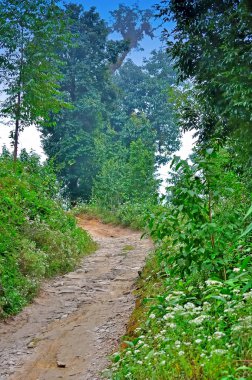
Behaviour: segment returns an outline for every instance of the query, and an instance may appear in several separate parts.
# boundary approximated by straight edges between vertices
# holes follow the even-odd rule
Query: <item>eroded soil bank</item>
[[[0,322],[0,380],[53,380],[57,379],[90,380],[100,380],[99,372],[108,364],[106,356],[117,347],[119,339],[124,333],[126,324],[134,306],[134,298],[132,291],[139,271],[143,266],[147,254],[152,248],[151,242],[147,239],[140,239],[141,233],[127,229],[103,224],[96,220],[88,220],[84,218],[79,218],[79,224],[88,231],[99,245],[96,253],[84,259],[80,267],[76,271],[55,279],[44,284],[39,296],[35,300],[33,304],[24,309],[22,313],[6,322]]]

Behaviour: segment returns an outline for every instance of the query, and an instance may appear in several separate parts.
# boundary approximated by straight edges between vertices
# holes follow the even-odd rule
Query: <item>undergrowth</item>
[[[118,380],[127,379],[153,380],[178,379],[194,380],[201,379],[211,380],[216,379],[226,380],[231,379],[251,379],[252,342],[251,337],[252,291],[242,292],[246,273],[241,277],[242,272],[234,271],[226,281],[210,280],[203,282],[198,281],[193,284],[178,277],[172,278],[162,267],[161,262],[157,265],[157,256],[150,260],[148,267],[141,282],[141,297],[128,327],[128,335],[124,337],[120,351],[113,354],[112,359],[113,363],[112,368],[104,373],[106,378]]]
[[[82,214],[86,214],[92,217],[99,218],[105,223],[109,223],[118,224],[129,227],[133,229],[144,229],[146,226],[146,215],[153,211],[154,207],[159,207],[144,202],[140,203],[133,204],[129,202],[124,204],[120,205],[113,209],[109,209],[106,207],[102,206],[97,202],[92,202],[88,204],[86,203],[80,203],[74,208],[73,212],[75,215]]]
[[[12,158],[7,155],[0,157],[0,317],[19,312],[37,293],[41,279],[72,270],[79,261],[82,256],[93,250],[95,246],[90,237],[86,232],[77,227],[75,219],[63,210],[59,197],[59,187],[50,166],[40,164],[38,159],[35,155],[31,156],[23,153],[20,160],[14,163]]]
[[[251,200],[250,195],[240,178],[229,164],[229,156],[225,150],[216,148],[200,152],[192,159],[192,163],[175,158],[173,164],[174,172],[168,192],[167,204],[149,214],[149,231],[156,245],[155,254],[150,258],[139,282],[137,306],[129,322],[127,335],[123,338],[119,351],[112,355],[112,367],[104,372],[104,377],[111,380],[243,380],[252,378],[252,304],[251,221],[252,207],[248,210]]]

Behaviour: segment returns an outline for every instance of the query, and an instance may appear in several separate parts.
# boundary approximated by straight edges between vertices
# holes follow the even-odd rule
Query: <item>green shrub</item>
[[[36,155],[28,155],[22,152],[20,160],[13,164],[13,159],[5,155],[0,158],[0,315],[12,314],[17,312],[34,297],[38,289],[41,278],[63,273],[73,269],[79,261],[81,257],[94,249],[94,244],[88,234],[77,226],[75,218],[63,211],[59,194],[59,187],[52,169],[48,164],[41,165]]]
[[[175,175],[169,188],[169,197],[166,205],[152,210],[149,220],[150,233],[156,244],[155,256],[148,265],[149,270],[143,272],[140,306],[139,326],[123,339],[123,349],[112,356],[113,366],[105,372],[107,378],[115,380],[167,380],[240,380],[251,379],[252,343],[252,301],[251,220],[250,197],[239,175],[231,166],[227,152],[222,148],[198,152],[191,163],[178,159],[174,160]]]
[[[154,213],[154,210],[160,209],[160,206],[151,201],[147,202],[135,203],[127,202],[117,206],[112,210],[100,204],[98,201],[95,200],[89,204],[83,203],[79,203],[73,210],[74,215],[86,214],[92,217],[100,218],[104,223],[108,223],[119,224],[136,229],[145,230],[148,223],[149,215]]]

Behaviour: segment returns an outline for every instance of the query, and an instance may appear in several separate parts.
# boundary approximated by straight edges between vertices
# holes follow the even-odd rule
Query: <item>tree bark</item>
[[[14,144],[14,150],[13,154],[14,162],[16,162],[18,153],[19,136],[20,124],[20,114],[21,98],[21,94],[19,91],[17,101],[16,120],[15,123]]]

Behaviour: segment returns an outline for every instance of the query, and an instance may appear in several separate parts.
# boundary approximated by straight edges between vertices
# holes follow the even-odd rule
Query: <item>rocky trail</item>
[[[38,297],[18,315],[0,324],[0,380],[53,380],[57,379],[90,380],[97,380],[101,378],[100,373],[108,364],[108,355],[116,349],[120,338],[125,332],[125,326],[134,307],[134,298],[132,291],[139,271],[143,266],[147,252],[153,247],[148,239],[140,239],[141,233],[127,229],[103,224],[96,220],[88,220],[84,218],[79,218],[79,225],[87,230],[98,244],[98,250],[93,254],[84,258],[79,268],[73,272],[49,281],[45,282]]]

